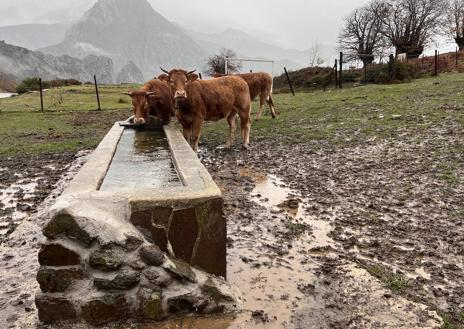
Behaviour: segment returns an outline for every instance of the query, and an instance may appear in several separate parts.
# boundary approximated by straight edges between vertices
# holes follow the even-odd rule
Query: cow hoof
[[[250,150],[250,146],[246,144],[243,144],[243,149],[248,150]]]

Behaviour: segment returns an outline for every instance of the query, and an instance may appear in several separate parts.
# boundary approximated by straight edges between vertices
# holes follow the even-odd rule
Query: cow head
[[[186,91],[186,87],[189,83],[194,81],[198,79],[198,75],[193,73],[197,70],[195,70],[188,72],[186,70],[178,69],[174,69],[169,72],[163,69],[161,70],[166,73],[167,76],[163,75],[162,79],[168,82],[171,88],[173,95],[175,101],[181,101],[186,100],[188,96]]]
[[[134,116],[134,123],[139,124],[143,124],[147,122],[150,109],[149,102],[150,104],[150,97],[155,97],[156,92],[134,91],[126,93],[122,93],[129,96],[133,99],[132,100]]]

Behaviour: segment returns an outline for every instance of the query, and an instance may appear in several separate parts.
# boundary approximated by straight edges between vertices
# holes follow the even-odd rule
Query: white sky
[[[313,43],[335,45],[338,32],[341,26],[342,18],[349,14],[354,8],[368,2],[368,0],[215,0],[148,0],[154,8],[169,20],[177,22],[187,28],[203,32],[218,32],[230,28],[239,29],[255,35],[260,34],[264,36],[266,40],[282,46],[302,49],[307,48]],[[7,25],[30,23],[50,23],[78,18],[84,10],[89,8],[97,0],[0,0],[0,26]]]

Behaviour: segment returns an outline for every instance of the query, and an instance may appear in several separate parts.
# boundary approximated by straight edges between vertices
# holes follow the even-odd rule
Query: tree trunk
[[[464,37],[455,37],[455,41],[458,46],[459,50],[460,51],[464,50]]]

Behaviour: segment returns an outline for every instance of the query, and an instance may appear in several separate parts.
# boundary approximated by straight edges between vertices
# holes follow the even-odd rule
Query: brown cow
[[[249,148],[249,137],[251,125],[251,102],[247,83],[239,77],[230,76],[211,80],[198,80],[198,75],[186,71],[181,69],[174,69],[169,72],[162,70],[168,74],[168,82],[171,88],[172,96],[176,105],[176,115],[183,128],[184,138],[189,141],[196,153],[198,150],[198,144],[202,127],[204,121],[217,121],[226,117],[230,128],[229,138],[226,147],[230,147],[234,144],[236,127],[236,121],[237,113],[240,118],[243,144],[245,148]]]
[[[273,80],[271,75],[267,73],[263,72],[258,72],[254,73],[234,74],[243,78],[247,83],[249,87],[250,91],[250,96],[252,101],[256,99],[259,95],[260,103],[260,107],[257,114],[257,119],[258,121],[261,117],[265,101],[267,102],[270,108],[271,114],[273,118],[276,118],[276,113],[274,105],[272,96],[272,92]],[[226,75],[217,73],[212,76],[215,78],[221,77]]]
[[[171,98],[171,92],[169,87],[163,80],[155,79],[147,82],[137,91],[128,92],[123,94],[129,95],[132,99],[134,115],[134,123],[138,123],[142,124],[146,122],[149,115],[153,115],[159,118],[162,124],[168,124],[171,118],[174,114],[174,107]]]

